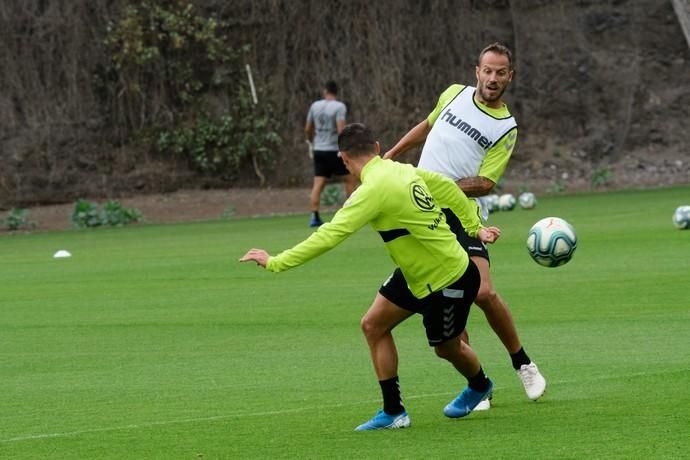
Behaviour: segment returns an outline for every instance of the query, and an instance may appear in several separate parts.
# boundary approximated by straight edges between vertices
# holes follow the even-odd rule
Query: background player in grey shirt
[[[310,198],[311,221],[309,226],[318,227],[323,223],[319,215],[320,197],[328,179],[332,176],[345,176],[345,187],[347,197],[352,193],[358,180],[349,173],[338,154],[337,136],[345,127],[347,111],[345,104],[337,100],[338,89],[336,83],[328,80],[323,91],[323,99],[314,102],[310,107],[304,129],[305,135],[313,150],[314,174],[314,180]]]

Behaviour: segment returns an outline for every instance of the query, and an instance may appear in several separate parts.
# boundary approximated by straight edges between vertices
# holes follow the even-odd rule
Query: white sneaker
[[[491,407],[491,400],[488,398],[481,400],[479,404],[472,410],[474,411],[485,411],[490,409]]]
[[[517,373],[523,385],[529,399],[535,401],[541,397],[544,393],[546,388],[546,381],[539,371],[537,365],[531,361],[528,365],[522,365]]]

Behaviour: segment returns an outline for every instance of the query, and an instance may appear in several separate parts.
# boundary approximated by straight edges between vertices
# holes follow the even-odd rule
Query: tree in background
[[[182,156],[197,170],[231,180],[237,177],[243,165],[250,163],[263,184],[262,167],[270,166],[274,149],[279,142],[278,127],[270,105],[264,102],[257,104],[242,61],[249,46],[232,47],[227,23],[213,16],[205,17],[197,13],[194,5],[182,0],[144,0],[125,7],[118,19],[109,23],[105,43],[109,56],[109,66],[98,73],[98,81],[111,108],[112,121],[120,127],[123,135],[158,151]]]

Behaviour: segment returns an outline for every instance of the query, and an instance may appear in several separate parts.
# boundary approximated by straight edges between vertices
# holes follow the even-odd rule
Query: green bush
[[[132,208],[125,208],[117,201],[109,200],[103,206],[100,214],[102,225],[117,226],[123,226],[131,223],[140,221],[143,217],[139,210]]]
[[[603,187],[609,184],[612,178],[613,173],[609,167],[606,166],[595,169],[592,173],[591,178],[591,184],[593,188]]]
[[[130,128],[139,129],[155,123],[156,112],[161,110],[175,115],[186,106],[192,105],[197,99],[213,82],[215,66],[236,59],[238,52],[229,46],[222,31],[224,25],[213,17],[205,18],[194,13],[194,6],[185,0],[143,0],[126,6],[116,21],[109,22],[105,42],[110,58],[110,67],[101,76],[101,83],[114,85],[110,90],[115,91],[118,114]],[[108,74],[114,74],[118,78],[107,78]]]
[[[325,206],[330,206],[335,205],[340,203],[342,199],[342,190],[340,184],[328,184],[324,189],[321,198],[320,203]]]
[[[80,198],[75,204],[71,219],[73,225],[77,228],[91,228],[105,225],[110,226],[123,226],[131,223],[140,221],[143,217],[139,211],[133,208],[124,208],[119,202],[110,200],[106,202],[100,211],[97,204]]]
[[[228,24],[214,17],[205,17],[196,13],[194,5],[184,0],[143,0],[126,6],[117,20],[109,23],[105,42],[110,58],[109,66],[98,73],[97,79],[113,108],[113,116],[133,134],[133,138],[149,149],[157,149],[160,153],[181,155],[196,170],[231,180],[237,177],[243,164],[251,165],[260,181],[265,180],[260,168],[272,165],[273,153],[279,142],[278,123],[271,107],[263,97],[260,105],[254,103],[247,78],[244,61],[249,46],[233,47]],[[261,96],[261,88],[256,89]]]
[[[102,224],[99,214],[97,204],[80,198],[75,204],[71,219],[73,225],[78,228],[96,227]]]
[[[21,208],[12,208],[9,212],[7,216],[3,221],[9,230],[14,231],[22,229],[31,229],[35,227],[34,223],[28,220],[28,210]]]
[[[265,163],[271,158],[274,147],[278,144],[279,138],[276,132],[269,128],[267,119],[259,110],[253,111],[245,106],[245,113],[239,118],[227,113],[216,119],[205,113],[200,114],[191,126],[161,131],[158,140],[159,151],[170,151],[187,158],[195,168],[203,172],[215,173],[229,179],[235,178],[243,162],[248,161]],[[245,100],[244,104],[250,103]]]

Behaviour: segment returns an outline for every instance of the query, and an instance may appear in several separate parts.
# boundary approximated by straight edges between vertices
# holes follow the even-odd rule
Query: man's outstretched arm
[[[432,128],[427,119],[425,119],[414,127],[400,139],[396,145],[389,150],[383,155],[383,159],[393,159],[398,155],[424,142]]]

